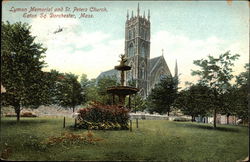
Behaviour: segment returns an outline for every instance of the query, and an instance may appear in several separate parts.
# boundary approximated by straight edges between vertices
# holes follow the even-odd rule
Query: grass
[[[234,161],[244,159],[248,154],[248,127],[218,125],[218,129],[213,129],[212,125],[187,122],[177,122],[162,120],[139,120],[139,128],[135,128],[135,122],[133,122],[133,131],[92,131],[95,137],[105,139],[93,144],[85,143],[69,144],[71,143],[59,144],[52,146],[43,146],[39,143],[52,136],[59,136],[65,132],[72,132],[75,134],[87,134],[87,130],[75,130],[70,127],[74,123],[73,119],[66,118],[66,128],[62,128],[62,124],[63,118],[52,118],[40,117],[38,118],[21,118],[20,124],[16,124],[15,118],[2,118],[0,151],[2,152],[8,148],[11,150],[7,158],[9,160],[29,160],[36,161],[40,160],[44,161],[49,160],[65,161],[74,160],[78,161],[83,160],[140,160],[153,161],[151,160],[178,161]]]

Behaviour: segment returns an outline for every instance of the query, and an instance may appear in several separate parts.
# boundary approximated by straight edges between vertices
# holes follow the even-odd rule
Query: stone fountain
[[[120,60],[120,65],[114,67],[116,70],[121,71],[121,85],[119,86],[109,87],[107,90],[108,93],[112,94],[113,100],[113,104],[115,104],[115,96],[117,96],[119,97],[119,101],[118,105],[123,106],[125,105],[125,99],[128,94],[129,96],[129,108],[131,108],[130,104],[131,102],[130,96],[133,94],[137,93],[139,90],[138,88],[127,86],[125,86],[124,81],[124,72],[132,69],[131,68],[131,67],[126,65],[127,59],[126,60],[125,55],[120,55],[121,61]]]

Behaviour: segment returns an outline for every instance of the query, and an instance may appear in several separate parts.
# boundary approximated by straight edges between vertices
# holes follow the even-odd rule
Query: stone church
[[[131,70],[126,72],[125,79],[127,85],[132,82],[136,85],[136,87],[140,89],[139,93],[144,97],[144,98],[148,96],[151,90],[160,80],[163,75],[168,75],[172,77],[172,75],[164,58],[163,55],[154,58],[150,58],[150,26],[151,28],[150,19],[150,11],[149,9],[147,18],[144,11],[143,17],[140,13],[139,3],[138,6],[136,15],[133,14],[133,10],[131,16],[127,12],[127,19],[125,25],[125,55],[127,59],[127,65],[132,66]],[[107,76],[115,76],[120,79],[120,72],[114,69],[112,69],[101,73],[97,78],[97,80],[102,77]],[[177,63],[176,62],[175,71],[175,76],[179,75],[178,74],[177,67]]]

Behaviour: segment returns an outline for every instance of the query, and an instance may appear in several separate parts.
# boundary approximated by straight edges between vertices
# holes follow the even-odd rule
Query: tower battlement
[[[139,21],[144,22],[146,24],[150,24],[150,10],[148,10],[148,14],[147,18],[145,15],[145,11],[144,10],[143,15],[140,15],[140,11],[139,2],[138,4],[137,13],[138,14],[134,15],[134,11],[132,9],[131,13],[131,17],[129,14],[129,11],[127,11],[127,19],[126,24],[133,24],[133,23],[138,21],[139,18]]]

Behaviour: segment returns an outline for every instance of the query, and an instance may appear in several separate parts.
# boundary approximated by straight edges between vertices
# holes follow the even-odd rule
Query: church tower
[[[142,17],[140,13],[139,3],[137,9],[137,13],[135,16],[132,10],[131,17],[130,17],[128,12],[127,14],[127,18],[125,26],[125,55],[127,59],[128,59],[127,64],[132,67],[131,70],[126,73],[126,81],[127,85],[132,84],[133,84],[138,88],[140,89],[139,93],[144,97],[148,96],[149,90],[149,81],[150,75],[149,77],[150,63],[150,11],[148,11],[148,15],[146,19],[145,14],[145,10]]]

